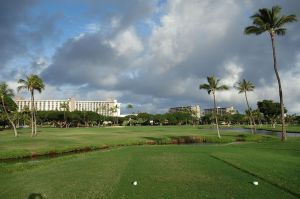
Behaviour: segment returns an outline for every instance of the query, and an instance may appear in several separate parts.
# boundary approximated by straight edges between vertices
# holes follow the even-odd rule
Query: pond
[[[281,132],[276,132],[265,130],[260,130],[258,129],[256,130],[257,134],[268,135],[281,137]],[[224,131],[242,132],[247,132],[251,133],[251,129],[241,128],[222,128],[219,130]],[[300,136],[300,133],[287,133],[287,136],[290,137],[296,137]]]

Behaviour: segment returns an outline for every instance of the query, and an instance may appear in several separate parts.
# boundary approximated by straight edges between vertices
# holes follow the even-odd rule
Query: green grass
[[[218,139],[216,136],[216,130],[212,129],[211,130],[199,129],[198,127],[186,126],[172,126],[168,127],[137,127],[115,128],[72,128],[68,129],[52,128],[40,128],[37,137],[30,137],[30,129],[24,129],[20,130],[20,136],[15,138],[12,131],[4,131],[0,132],[0,159],[30,156],[33,154],[46,154],[55,152],[59,153],[87,147],[92,148],[96,148],[108,146],[112,147],[120,145],[124,145],[151,144],[151,143],[160,144],[170,143],[177,140],[178,141],[186,140],[190,138],[194,139],[198,142],[222,143],[233,142],[237,140],[256,141],[261,140],[276,139],[268,136],[252,135],[248,133],[226,132],[221,131],[222,139]]]
[[[19,138],[14,138],[11,131],[0,132],[0,158],[23,156],[34,152],[40,154],[51,151],[63,151],[90,146],[115,146],[104,150],[70,155],[49,159],[39,159],[34,161],[0,162],[0,198],[29,198],[35,194],[46,198],[166,198],[300,198],[300,138],[290,138],[285,142],[280,142],[279,138],[257,135],[253,136],[248,133],[222,132],[221,144],[162,145],[176,140],[194,138],[199,141],[220,142],[216,136],[215,130],[209,131],[196,127],[174,126],[172,127],[144,127],[110,128],[40,129],[38,137],[30,138],[30,129],[22,130]],[[231,143],[237,139],[252,141],[248,142]],[[258,181],[260,186],[253,186],[252,181]],[[139,181],[137,186],[131,185],[134,180]],[[148,143],[156,145],[132,145]]]
[[[27,198],[30,194],[37,193],[47,198],[296,198],[300,196],[299,186],[300,182],[300,160],[299,139],[294,139],[283,143],[276,141],[265,143],[233,144],[219,145],[178,145],[146,146],[131,146],[115,148],[111,150],[87,153],[68,156],[47,160],[9,164],[2,163],[0,169],[0,198]],[[138,180],[138,186],[133,186],[130,182]],[[252,181],[258,181],[260,186],[253,186]]]

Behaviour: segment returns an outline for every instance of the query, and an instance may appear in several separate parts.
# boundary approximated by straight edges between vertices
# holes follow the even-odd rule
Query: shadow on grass
[[[44,196],[40,193],[31,193],[28,197],[27,199],[43,199],[46,197],[42,197]]]

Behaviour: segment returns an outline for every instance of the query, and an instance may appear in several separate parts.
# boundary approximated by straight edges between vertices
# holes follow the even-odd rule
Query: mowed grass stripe
[[[224,150],[232,149],[232,147],[200,146],[137,146],[135,147],[127,147],[116,150],[104,152],[96,152],[74,155],[73,157],[42,161],[35,163],[35,167],[23,171],[1,174],[0,179],[1,186],[0,191],[0,198],[26,198],[32,193],[39,193],[49,198],[246,198],[261,198],[296,198],[291,195],[267,183],[262,182],[257,188],[249,183],[254,180],[252,176],[234,168],[209,156],[209,151]],[[134,180],[138,180],[138,186],[134,186],[130,183]],[[25,167],[33,163],[24,163]]]
[[[259,187],[255,187],[251,184],[253,177],[225,164],[220,164],[220,162],[210,157],[206,152],[206,147],[202,151],[202,147],[180,146],[163,146],[155,147],[146,146],[138,148],[142,150],[134,153],[135,158],[131,160],[124,175],[122,176],[121,183],[115,193],[113,198],[241,198],[250,197],[257,198],[262,195],[266,198],[275,198],[279,196],[282,198],[294,198],[293,196],[273,186],[266,183],[261,183]],[[136,179],[138,182],[138,186],[134,186],[130,183]],[[147,150],[147,157],[143,149],[151,148],[151,150]],[[135,148],[129,148],[129,153]]]
[[[99,152],[95,152],[87,154],[80,154],[67,158],[61,158],[54,160],[46,160],[46,165],[44,161],[36,162],[36,166],[30,169],[26,169],[21,172],[14,172],[11,174],[3,174],[0,176],[1,182],[5,182],[6,186],[0,187],[0,198],[27,198],[32,193],[39,193],[48,198],[110,198],[109,196],[114,189],[115,185],[119,183],[119,179],[131,156],[116,156],[111,150],[103,155]],[[27,165],[32,163],[23,163]]]
[[[225,160],[213,155],[211,155],[211,157],[224,163],[235,168],[256,178],[257,179],[259,179],[284,191],[285,191],[290,194],[298,198],[300,198],[300,194],[299,194],[288,188],[281,186],[281,185],[271,181],[264,177],[250,171],[240,167],[236,165],[231,163],[231,162]]]
[[[236,145],[231,148],[225,152],[213,152],[212,155],[227,162],[263,178],[269,182],[274,183],[283,188],[289,190],[294,193],[300,196],[299,181],[300,183],[300,151],[295,149],[299,148],[299,139],[290,139],[284,143],[278,142],[257,143],[241,145]]]

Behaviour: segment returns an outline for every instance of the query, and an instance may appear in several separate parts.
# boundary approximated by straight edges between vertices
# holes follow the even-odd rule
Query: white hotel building
[[[65,109],[60,106],[65,103],[68,105],[68,110],[72,112],[73,111],[91,111],[96,112],[99,114],[107,116],[120,116],[120,106],[121,104],[117,102],[117,100],[95,101],[76,101],[75,98],[70,98],[67,100],[35,100],[34,103],[35,107],[37,111],[62,111]],[[31,101],[29,100],[19,99],[15,99],[15,101],[18,107],[18,111],[20,112],[24,110],[24,108],[29,107],[27,108],[31,109]]]

